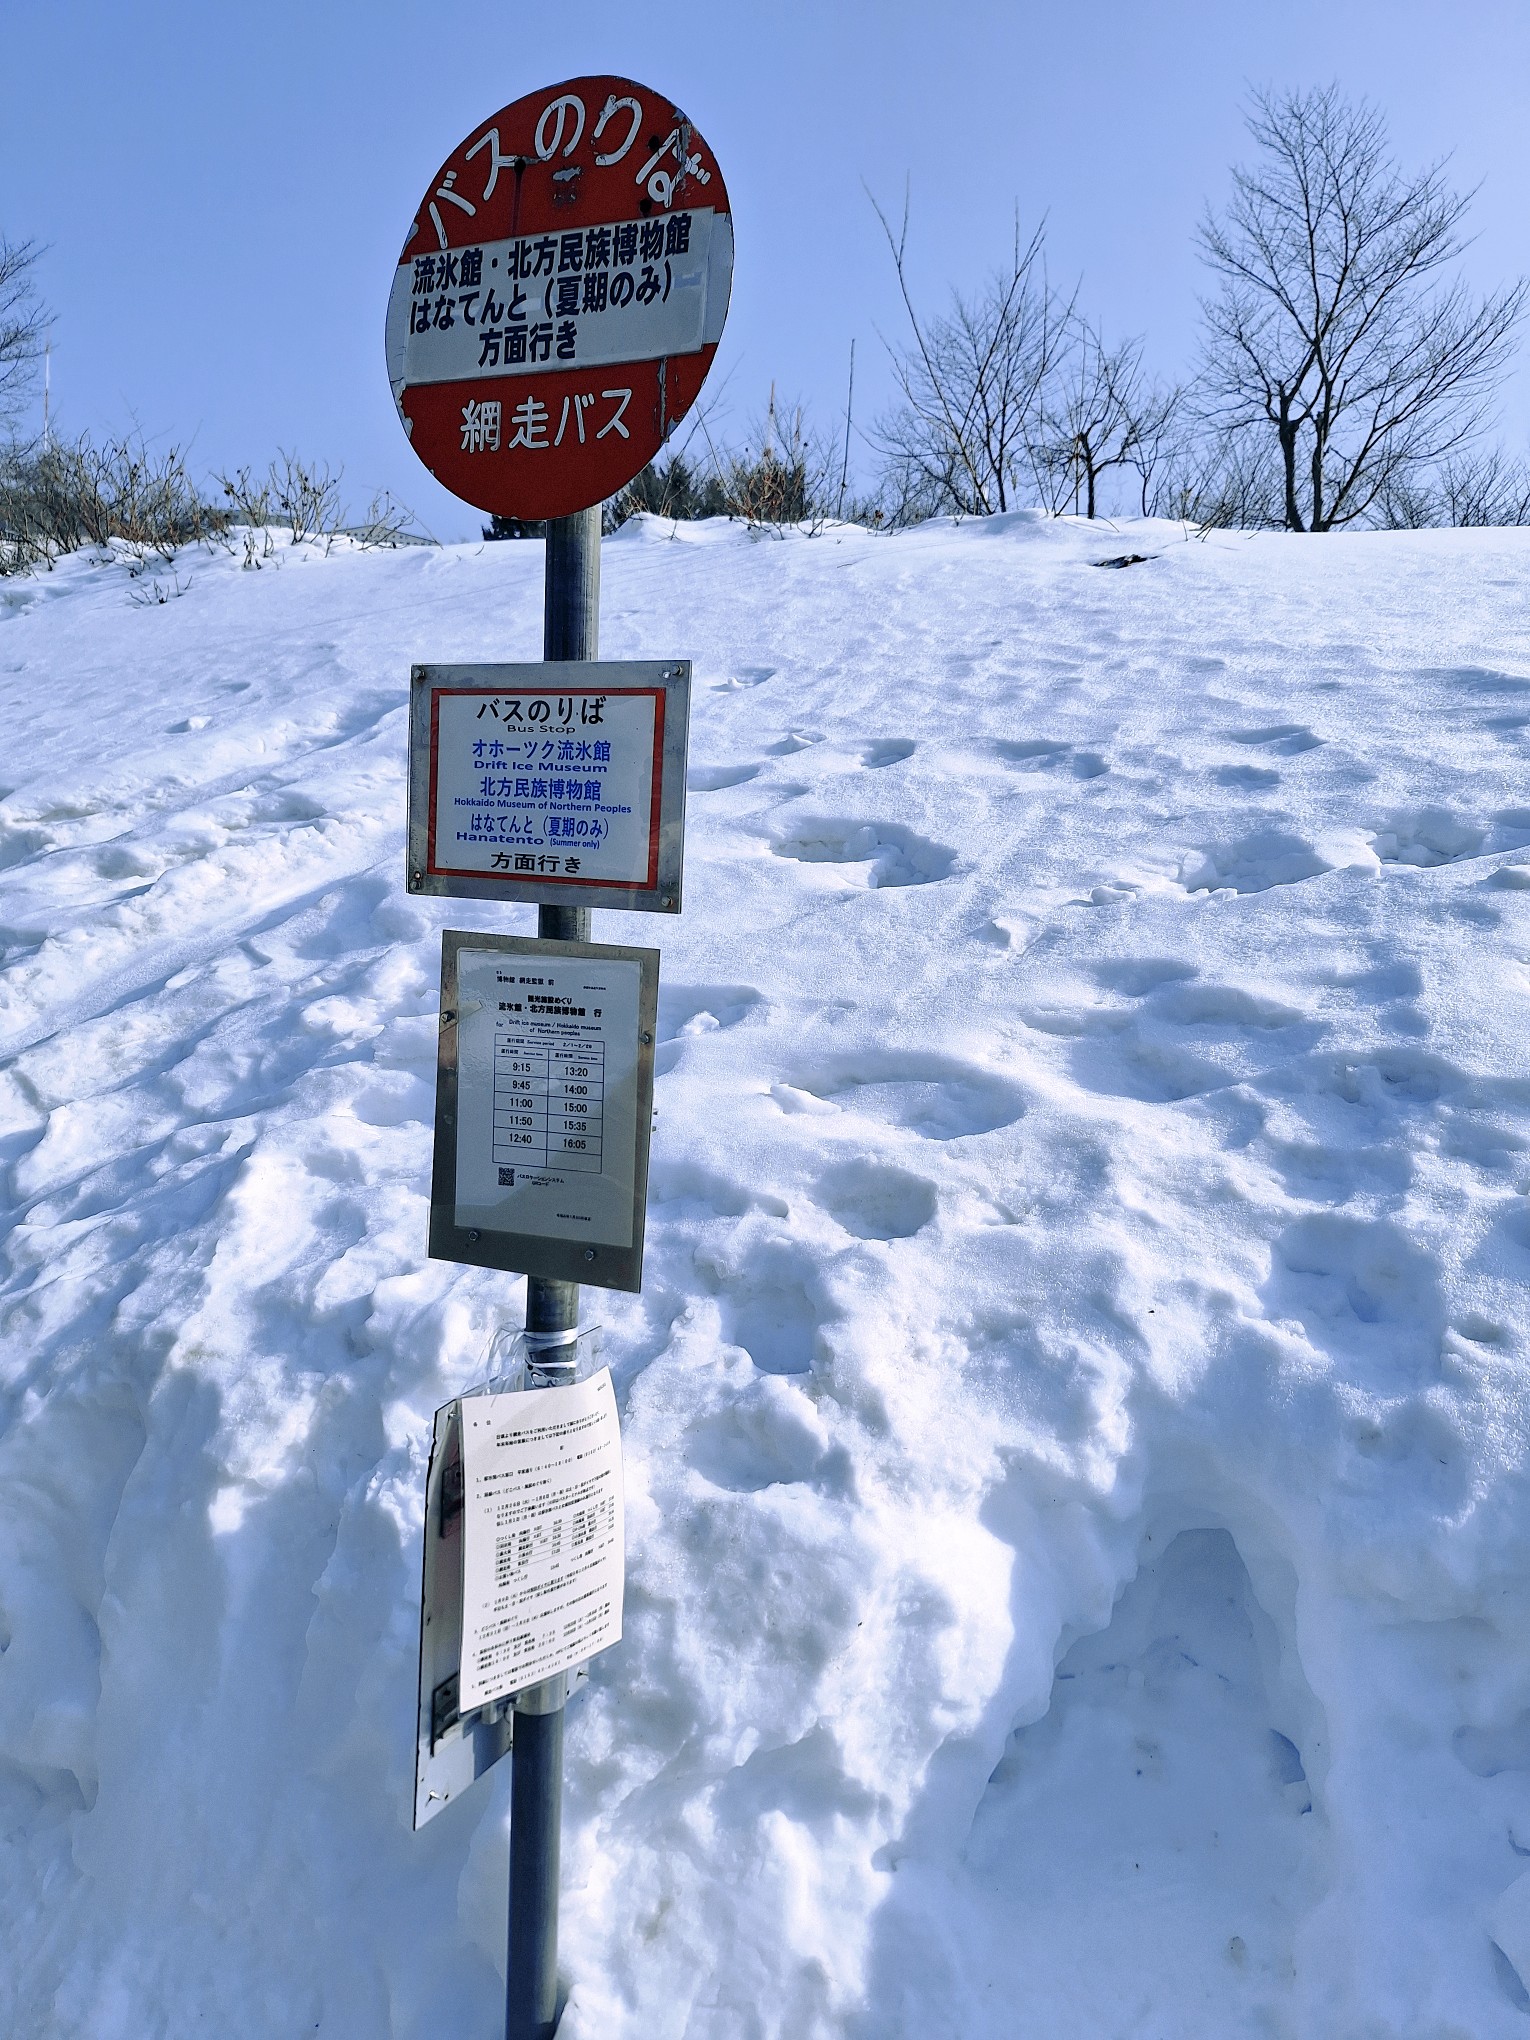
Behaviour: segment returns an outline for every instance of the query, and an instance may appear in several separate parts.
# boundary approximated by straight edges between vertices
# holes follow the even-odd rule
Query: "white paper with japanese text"
[[[455,1221],[460,1226],[624,1248],[631,1246],[638,1217],[636,1173],[641,968],[637,963],[611,958],[518,955],[462,948],[458,955],[458,1120]]]
[[[461,1405],[465,1495],[460,1707],[463,1713],[577,1666],[621,1639],[624,1572],[623,1492],[619,1425],[608,1368],[584,1382],[501,1395],[465,1397]]]

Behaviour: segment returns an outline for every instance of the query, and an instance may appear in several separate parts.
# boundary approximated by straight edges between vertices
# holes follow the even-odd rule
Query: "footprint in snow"
[[[1119,957],[1106,960],[1094,966],[1092,973],[1096,981],[1106,988],[1139,999],[1162,985],[1195,979],[1198,973],[1195,967],[1178,958],[1160,957]]]
[[[0,822],[0,870],[10,869],[57,847],[53,837],[41,827]]]
[[[742,1021],[763,1004],[762,995],[751,986],[673,986],[661,986],[658,1016],[661,1041],[732,1027]]]
[[[761,994],[750,986],[661,986],[659,1001],[659,1043],[655,1057],[656,1075],[666,1075],[679,1060],[685,1040],[731,1028],[765,1005]]]
[[[1452,1749],[1459,1762],[1475,1777],[1487,1779],[1509,1772],[1530,1772],[1530,1709],[1497,1726],[1462,1726],[1452,1736]],[[1516,1853],[1528,1853],[1521,1834]]]
[[[689,1465],[714,1487],[737,1493],[755,1493],[772,1486],[797,1484],[813,1480],[829,1450],[829,1441],[816,1408],[805,1394],[780,1375],[761,1374],[725,1409],[700,1420],[687,1433],[684,1452]]]
[[[1274,1243],[1270,1272],[1262,1293],[1271,1319],[1300,1322],[1313,1346],[1357,1386],[1378,1387],[1390,1396],[1433,1382],[1438,1376],[1446,1316],[1437,1260],[1390,1220],[1355,1219],[1335,1212],[1306,1216],[1287,1228]]]
[[[1195,1529],[1145,1542],[1136,1576],[1117,1600],[1106,1628],[1081,1639],[1058,1661],[1050,1705],[1022,1714],[971,1813],[951,1877],[969,1961],[1000,2005],[1038,1988],[1047,1999],[1086,2006],[1075,2032],[1118,2033],[1132,2025],[1108,1963],[1080,1977],[1077,1947],[1109,1945],[1122,1920],[1142,1923],[1143,1945],[1173,1946],[1195,1965],[1202,2016],[1179,2029],[1217,2035],[1256,2030],[1270,1977],[1292,1973],[1292,1922],[1302,1918],[1303,1896],[1325,1859],[1302,1749],[1293,1738],[1316,1713],[1298,1671],[1284,1688],[1268,1677],[1264,1638],[1276,1634],[1278,1615],[1260,1604],[1242,1555],[1227,1530]],[[885,1904],[908,2031],[940,2025],[940,1996],[903,1951],[922,1946],[918,1901],[898,1896],[898,1880]],[[983,1521],[1024,1551],[1023,1509],[1014,1507],[1009,1528],[1000,1489],[983,1511]],[[1224,1910],[1219,1929],[1202,1925],[1210,1889]],[[1071,1931],[1060,1936],[1051,1921],[1066,1916]]]
[[[1174,980],[1166,980],[1142,996],[1142,1012],[1179,1027],[1217,1030],[1235,1038],[1251,1030],[1276,1030],[1291,1027],[1307,1018],[1303,1011],[1266,994],[1237,985],[1185,981],[1185,973],[1178,973]]]
[[[1418,678],[1442,681],[1453,688],[1481,695],[1520,694],[1530,690],[1530,677],[1505,673],[1498,670],[1467,666],[1453,668],[1421,669]]]
[[[108,881],[158,878],[163,868],[163,861],[146,848],[117,840],[89,853],[89,865],[97,877]]]
[[[1035,1012],[1027,1018],[1039,1031],[1072,1038],[1068,1056],[1075,1081],[1095,1094],[1163,1104],[1206,1096],[1241,1080],[1246,1073],[1250,1033],[1287,1029],[1307,1018],[1302,1011],[1240,986],[1196,982],[1194,972],[1167,959],[1126,959],[1098,965],[1094,975],[1103,986],[1132,999],[1134,1008],[1106,1005]]]
[[[1228,890],[1240,894],[1256,893],[1323,875],[1333,868],[1308,842],[1287,832],[1271,828],[1238,841],[1187,854],[1180,865],[1179,880],[1187,893]]]
[[[692,1160],[662,1158],[650,1168],[649,1199],[656,1210],[662,1207],[665,1220],[732,1218],[742,1217],[758,1201],[763,1208],[774,1208],[781,1200],[756,1198],[741,1184]],[[784,1205],[774,1215],[785,1216]]]
[[[835,1314],[825,1306],[817,1260],[782,1238],[755,1242],[743,1268],[711,1268],[699,1258],[696,1267],[702,1280],[714,1279],[724,1341],[745,1351],[761,1373],[779,1375],[809,1373],[818,1351],[819,1326]]]
[[[707,766],[692,766],[687,773],[687,786],[690,791],[704,793],[718,792],[746,783],[758,776],[761,768],[757,762]]]
[[[887,1241],[912,1237],[935,1217],[938,1199],[933,1185],[921,1177],[866,1157],[851,1158],[827,1170],[819,1179],[814,1193],[818,1204],[848,1232],[859,1239]]]
[[[940,1056],[892,1052],[840,1058],[799,1076],[793,1085],[776,1087],[787,1096],[776,1101],[785,1109],[812,1112],[840,1110],[931,1139],[945,1141],[990,1132],[1016,1122],[1027,1108],[1023,1092],[1010,1081],[979,1066]]]
[[[1102,987],[1141,1003],[1139,1010],[1175,1025],[1189,1027],[1218,1027],[1238,1034],[1250,1028],[1271,1029],[1288,1027],[1308,1017],[1305,1012],[1268,995],[1237,985],[1198,981],[1197,969],[1176,958],[1141,957],[1110,958],[1093,966],[1091,974]]]
[[[659,992],[659,1040],[673,1040],[682,1034],[712,1034],[725,1026],[737,1026],[765,1002],[753,985],[661,985]]]
[[[1172,1044],[1142,1041],[1130,1033],[1113,1042],[1103,1030],[1093,1030],[1075,1041],[1068,1053],[1072,1074],[1080,1087],[1097,1095],[1155,1104],[1174,1104],[1208,1095],[1238,1080],[1236,1073]],[[1112,1015],[1119,1029],[1122,1016]]]
[[[1444,809],[1434,807],[1398,812],[1370,839],[1379,861],[1430,868],[1500,851],[1520,849],[1530,842],[1530,809],[1512,808],[1498,811],[1484,827]]]
[[[774,677],[778,669],[768,666],[743,666],[736,669],[735,673],[718,682],[713,683],[713,691],[735,692],[761,685]]]
[[[1029,740],[1019,741],[999,740],[993,746],[995,754],[1006,762],[1025,770],[1063,770],[1080,779],[1090,779],[1106,774],[1108,767],[1105,760],[1096,752],[1078,749],[1065,742],[1049,740]]]
[[[825,863],[866,868],[861,882],[869,889],[911,886],[940,881],[949,876],[956,863],[956,852],[898,824],[827,818],[800,824],[792,833],[777,840],[772,847],[777,856],[804,863]]]
[[[861,752],[861,764],[868,769],[883,769],[905,761],[915,753],[916,745],[912,740],[890,739],[877,739],[865,745]]]
[[[1230,740],[1244,746],[1266,749],[1280,755],[1295,755],[1321,746],[1324,741],[1304,725],[1288,723],[1229,732]]]

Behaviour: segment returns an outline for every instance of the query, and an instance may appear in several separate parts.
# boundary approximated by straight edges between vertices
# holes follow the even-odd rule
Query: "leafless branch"
[[[1012,508],[1039,482],[1035,459],[1048,384],[1061,356],[1073,311],[1072,300],[1062,300],[1046,278],[1043,227],[1024,239],[1017,213],[1010,261],[971,297],[953,291],[947,313],[924,319],[916,307],[907,268],[908,202],[898,232],[868,191],[888,245],[912,337],[905,346],[887,345],[901,402],[879,422],[874,438],[885,464],[884,484],[910,514],[990,514]]]
[[[47,314],[37,298],[32,273],[41,251],[33,240],[9,241],[0,235],[0,422],[13,422],[18,415],[31,384]]]

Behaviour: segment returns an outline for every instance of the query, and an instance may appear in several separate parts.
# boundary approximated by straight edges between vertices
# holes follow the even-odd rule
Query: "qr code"
[[[498,1170],[498,1181],[499,1187],[514,1187],[515,1181],[515,1173],[514,1168],[501,1166]]]

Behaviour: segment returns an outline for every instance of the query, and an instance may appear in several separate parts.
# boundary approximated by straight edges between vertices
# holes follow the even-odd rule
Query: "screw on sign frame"
[[[585,77],[524,97],[488,118],[453,152],[433,179],[403,247],[389,300],[386,345],[394,398],[415,452],[447,489],[486,512],[529,519],[565,517],[616,494],[652,460],[695,400],[715,354],[728,307],[733,255],[732,221],[721,171],[703,138],[667,98],[627,79]]]

